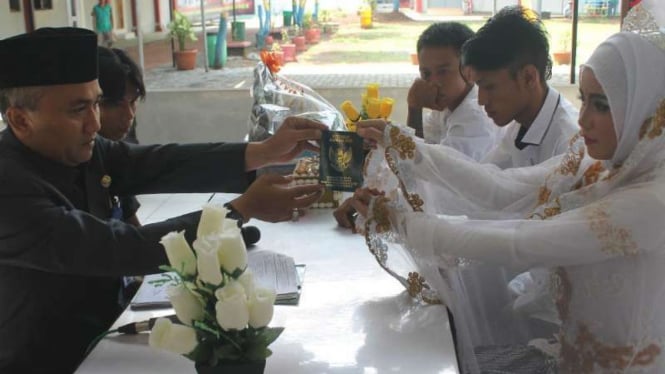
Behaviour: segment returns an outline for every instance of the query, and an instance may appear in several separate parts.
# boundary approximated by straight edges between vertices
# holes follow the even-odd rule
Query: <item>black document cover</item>
[[[361,137],[354,132],[331,131],[327,131],[322,134],[321,145],[319,175],[319,179],[321,183],[331,190],[352,192],[356,189],[362,186],[363,179],[362,170],[364,160],[363,145],[363,141]]]

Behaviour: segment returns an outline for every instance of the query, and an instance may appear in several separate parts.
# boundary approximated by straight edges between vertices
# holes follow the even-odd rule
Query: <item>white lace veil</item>
[[[474,349],[479,344],[501,344],[524,343],[517,331],[515,339],[504,340],[491,331],[497,327],[492,315],[478,309],[476,290],[466,284],[460,274],[466,266],[485,266],[483,262],[445,255],[445,243],[432,243],[430,238],[407,238],[405,227],[397,223],[402,212],[411,211],[429,213],[429,220],[452,221],[440,214],[464,214],[475,219],[546,219],[601,199],[612,191],[640,180],[651,180],[662,173],[662,166],[665,161],[665,136],[661,136],[665,122],[665,106],[660,103],[665,97],[665,58],[662,35],[652,16],[644,9],[654,1],[644,1],[632,10],[626,21],[626,31],[614,35],[600,45],[584,67],[593,70],[608,97],[618,139],[618,147],[611,162],[599,162],[588,157],[578,136],[574,137],[566,154],[534,167],[500,170],[490,165],[478,165],[453,150],[415,142],[397,127],[388,128],[385,135],[386,147],[373,151],[366,165],[366,180],[375,187],[384,187],[387,198],[372,202],[370,218],[360,223],[365,231],[368,246],[381,265],[402,282],[413,296],[424,302],[444,301],[453,312],[457,328],[458,348],[462,361],[460,365],[465,372],[480,372]],[[527,326],[523,320],[506,329],[523,328],[525,333],[522,337],[532,337],[539,327]],[[500,229],[503,224],[500,220],[483,224]],[[661,8],[655,16],[665,18]],[[524,270],[505,268],[508,273]]]

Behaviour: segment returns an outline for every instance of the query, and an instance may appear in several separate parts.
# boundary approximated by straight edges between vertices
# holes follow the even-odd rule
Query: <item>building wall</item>
[[[68,25],[69,21],[66,3],[62,0],[58,1],[53,1],[53,9],[47,10],[34,10],[34,18],[35,28],[48,27],[62,27]]]
[[[541,11],[546,11],[552,14],[561,15],[563,12],[564,7],[567,3],[567,0],[541,0],[542,6]],[[474,12],[492,12],[493,8],[494,0],[473,0],[473,4]],[[497,10],[498,10],[505,6],[515,5],[519,2],[515,0],[496,0],[497,4]],[[529,5],[535,9],[537,5],[537,0],[523,0],[522,4]]]
[[[25,26],[24,17],[22,12],[12,12],[9,10],[9,6],[8,2],[4,1],[0,3],[0,39],[25,32]]]
[[[140,25],[138,25],[143,33],[149,33],[154,32],[155,28],[154,3],[152,0],[140,0],[136,1],[137,12],[140,12]],[[127,7],[131,6],[130,2],[127,0]],[[129,22],[131,23],[131,18],[129,18]],[[166,4],[167,8],[168,10],[168,4]]]

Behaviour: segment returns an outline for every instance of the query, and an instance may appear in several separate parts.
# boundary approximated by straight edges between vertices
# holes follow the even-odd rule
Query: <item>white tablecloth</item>
[[[267,250],[278,251],[292,256],[297,264],[307,264],[299,306],[277,306],[271,326],[285,326],[283,334],[270,347],[274,354],[268,358],[265,373],[304,373],[412,373],[417,374],[440,373],[457,373],[456,361],[445,306],[421,306],[412,301],[401,285],[382,270],[367,249],[363,238],[337,227],[330,209],[324,210],[311,210],[297,222],[273,224],[255,221],[249,223],[260,228],[262,237],[258,245],[250,250]],[[135,335],[112,335],[101,341],[79,368],[77,373],[195,373],[194,364],[184,357],[153,349],[147,345],[148,334]],[[147,222],[198,209],[210,195],[165,196],[162,204],[153,199],[142,200],[148,213],[142,219]],[[113,327],[159,315],[173,314],[172,310],[145,312],[133,312],[127,309]],[[218,195],[213,200],[224,202],[234,195]]]

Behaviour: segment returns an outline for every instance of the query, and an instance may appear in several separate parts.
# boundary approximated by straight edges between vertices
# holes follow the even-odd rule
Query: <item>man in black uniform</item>
[[[0,108],[8,128],[0,133],[0,373],[67,373],[75,370],[91,340],[107,329],[119,313],[117,299],[121,276],[159,272],[158,266],[168,262],[159,239],[173,230],[185,230],[190,240],[195,233],[200,211],[139,228],[111,218],[111,197],[116,195],[189,192],[247,192],[231,202],[231,209],[245,221],[252,218],[278,222],[290,218],[293,209],[306,207],[321,196],[321,186],[287,188],[288,178],[271,175],[254,178],[253,170],[270,163],[288,160],[311,146],[308,141],[320,139],[324,125],[298,118],[288,118],[274,136],[262,143],[230,144],[217,143],[181,145],[177,144],[145,146],[114,142],[95,136],[100,128],[98,106],[101,93],[97,80],[97,50],[95,33],[88,30],[62,28],[40,30],[0,41]]]

